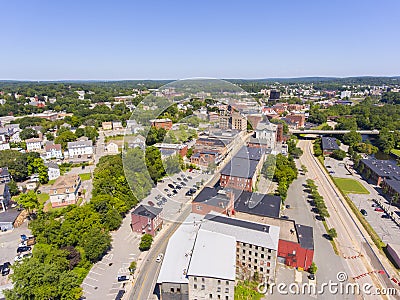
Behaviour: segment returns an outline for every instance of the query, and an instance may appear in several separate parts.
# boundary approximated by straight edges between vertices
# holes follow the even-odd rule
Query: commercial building
[[[211,212],[215,212],[227,215],[229,215],[232,213],[234,206],[234,196],[233,192],[224,190],[220,190],[216,191],[217,189],[209,187],[205,187],[196,197],[192,202],[192,212],[198,214],[205,215]]]
[[[51,186],[49,194],[50,194],[50,199],[52,207],[56,207],[67,206],[72,204],[76,204],[78,197],[80,194],[81,180],[79,175],[65,175],[58,178],[52,186]]]
[[[251,192],[254,188],[256,183],[257,176],[257,172],[259,168],[259,161],[251,160],[244,158],[233,157],[231,161],[221,170],[220,175],[220,185],[223,187],[232,188]]]
[[[387,195],[391,197],[392,201],[392,204],[399,206],[400,204],[400,177],[395,176],[398,179],[393,179],[385,178],[382,182],[382,189]]]
[[[174,152],[174,154],[178,154],[182,157],[185,157],[187,153],[188,149],[188,146],[185,144],[172,144],[162,143],[158,143],[153,146],[157,147],[160,151],[165,150],[170,150]]]
[[[154,236],[162,229],[163,221],[161,214],[162,210],[161,208],[154,207],[146,205],[141,204],[131,212],[131,227],[133,231],[144,234],[150,234]]]
[[[296,129],[304,127],[305,123],[305,114],[289,114],[291,115],[287,115],[284,119],[288,124],[290,126]]]
[[[378,160],[374,158],[368,158],[360,160],[359,170],[361,170],[361,174],[368,180],[374,184],[380,186],[384,179],[391,179],[400,180],[400,168],[395,161],[387,160]]]
[[[333,151],[338,150],[340,149],[337,142],[337,139],[332,137],[322,137],[321,142],[322,140],[322,145],[323,155],[329,155],[333,153]]]

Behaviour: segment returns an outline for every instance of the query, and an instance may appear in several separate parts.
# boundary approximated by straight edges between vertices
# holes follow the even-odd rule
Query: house
[[[69,205],[76,204],[78,197],[80,194],[81,180],[79,175],[74,174],[72,175],[65,175],[60,177],[56,179],[55,183],[51,186],[49,194],[50,194],[50,200],[52,207],[60,207]]]
[[[172,127],[172,121],[170,119],[166,118],[167,119],[156,119],[150,120],[151,126],[158,128],[156,129],[163,128],[167,130],[170,130]]]
[[[219,151],[215,150],[200,150],[200,151],[193,154],[190,158],[190,162],[199,166],[202,166],[207,167],[214,164],[216,165],[222,160],[222,156],[221,156]]]
[[[132,211],[131,216],[131,227],[133,231],[144,234],[150,234],[154,237],[162,228],[163,222],[161,214],[162,210],[161,208],[154,207],[146,205],[140,204],[136,209]]]
[[[368,180],[377,186],[381,186],[383,180],[391,179],[400,180],[400,168],[395,161],[387,160],[378,160],[374,158],[368,158],[366,159],[361,159],[358,169],[363,176]]]
[[[28,153],[29,152],[36,151],[40,151],[42,148],[42,139],[40,138],[33,138],[25,140]]]
[[[60,172],[60,169],[58,165],[56,163],[52,162],[48,162],[44,164],[48,169],[48,179],[50,180],[54,180],[61,176]]]
[[[138,147],[144,150],[146,145],[145,142],[146,142],[146,138],[141,135],[137,135],[139,136],[135,136],[132,140],[128,142],[128,147],[130,148],[134,148]]]
[[[11,197],[9,190],[8,185],[4,183],[1,183],[0,186],[0,210],[4,212],[7,208],[9,204]]]
[[[216,191],[216,189],[209,187],[205,187],[196,197],[192,202],[192,213],[198,214],[205,215],[211,212],[215,212],[227,215],[230,215],[233,210],[234,206],[234,194],[230,191],[220,190]]]
[[[113,130],[123,130],[124,128],[122,124],[122,122],[118,121],[114,121],[113,120],[112,125]]]
[[[7,231],[12,230],[15,228],[13,227],[18,227],[18,223],[14,221],[16,221],[21,212],[16,209],[9,209],[3,212],[0,212],[0,230],[3,231]]]
[[[102,129],[105,130],[112,130],[112,122],[102,122]]]
[[[6,142],[0,142],[0,151],[7,150],[11,149],[10,148],[10,143]]]
[[[255,186],[256,182],[257,175],[257,171],[259,167],[258,161],[253,160],[249,160],[244,158],[233,157],[231,161],[221,170],[220,181],[220,186],[231,188],[248,191],[252,191]]]
[[[48,141],[45,146],[46,155],[46,159],[54,159],[52,158],[58,159],[62,159],[63,157],[61,146],[61,144],[54,144],[54,142]]]
[[[70,158],[76,157],[80,158],[84,156],[89,156],[93,155],[93,142],[90,140],[86,140],[88,141],[84,141],[68,142],[67,145],[68,153]]]
[[[249,139],[248,146],[248,147],[257,148],[275,148],[276,144],[277,136],[277,125],[271,123],[259,122],[255,130],[255,135]]]
[[[323,154],[324,156],[329,155],[330,155],[334,152],[332,151],[338,150],[340,149],[337,142],[336,138],[330,137],[322,137],[321,142],[322,140],[322,146]]]
[[[111,142],[106,145],[106,149],[107,153],[112,154],[118,154],[119,152],[118,146],[116,143],[112,142]]]

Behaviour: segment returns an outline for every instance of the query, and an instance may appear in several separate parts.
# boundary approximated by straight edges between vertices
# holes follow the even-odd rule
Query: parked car
[[[183,186],[186,186],[186,183],[184,182],[179,183]]]
[[[148,205],[153,206],[155,205],[152,201],[148,201]]]
[[[10,272],[10,268],[11,264],[10,262],[6,262],[1,266],[1,270],[2,276],[5,276],[9,274]]]
[[[179,185],[175,185],[177,186],[175,188],[180,190],[181,189],[183,188]]]
[[[187,177],[190,181],[192,178],[191,176],[187,176]]]
[[[281,216],[281,220],[282,219],[288,220],[290,218],[287,216],[283,216],[285,215]]]
[[[14,260],[16,262],[22,261],[24,258],[28,258],[32,257],[32,253],[26,253],[24,254],[20,254],[15,257]]]
[[[191,187],[189,191],[192,193],[195,193],[197,190],[198,189],[192,188]]]
[[[309,274],[308,278],[311,280],[315,280],[315,275],[313,274]]]
[[[156,261],[158,263],[160,263],[161,262],[163,258],[163,254],[161,253],[157,256]]]
[[[32,248],[29,246],[25,246],[21,247],[18,247],[17,249],[17,253],[20,253],[30,251]]]
[[[384,214],[380,217],[387,219],[390,219],[390,216],[388,214]]]
[[[165,187],[164,191],[167,192],[170,190],[166,188]]]
[[[179,176],[177,179],[178,181],[182,181],[182,180]]]
[[[163,202],[162,201],[158,201],[157,204],[158,206],[162,206],[163,204]]]
[[[188,182],[188,179],[187,178],[183,178],[184,183],[185,182]]]
[[[177,194],[178,193],[175,189],[171,192],[173,192],[173,194]]]
[[[362,215],[367,216],[368,216],[368,214],[366,210],[365,209],[361,209],[360,211]]]
[[[164,203],[168,202],[167,201],[167,198],[163,197],[162,197],[161,201]]]
[[[371,205],[373,206],[371,207],[379,207],[379,205],[375,203]]]
[[[121,275],[117,277],[117,281],[120,282],[127,281],[129,279],[128,276],[125,275]]]
[[[384,212],[384,210],[382,208],[378,207],[377,206],[374,210],[378,212]]]
[[[285,206],[287,209],[290,209],[291,207],[289,204]]]
[[[172,194],[170,193],[167,194],[168,197],[172,197]]]
[[[169,186],[172,190],[173,189],[175,188],[173,184],[168,184],[168,188]]]
[[[190,196],[194,194],[189,190],[189,192],[188,190],[185,194],[185,196]]]

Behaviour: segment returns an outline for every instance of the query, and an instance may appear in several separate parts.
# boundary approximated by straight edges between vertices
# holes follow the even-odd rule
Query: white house
[[[112,142],[108,143],[106,147],[107,153],[112,154],[118,154],[119,152],[118,145],[116,143]]]
[[[93,144],[91,140],[90,140],[85,141],[67,142],[67,146],[69,157],[69,158],[78,157],[84,155],[92,155],[93,153]]]
[[[42,139],[38,138],[33,138],[25,140],[28,153],[29,152],[36,151],[40,151],[42,146]]]
[[[45,165],[48,169],[48,176],[49,180],[53,180],[58,178],[59,176],[60,178],[60,171],[59,167],[56,163],[52,162],[47,162],[49,163],[45,163]]]
[[[8,206],[9,202],[11,198],[11,197],[8,186],[5,183],[1,183],[0,186],[0,201],[1,211],[3,211],[4,212]]]
[[[65,206],[72,204],[76,204],[77,199],[79,195],[79,191],[81,184],[81,180],[79,175],[74,174],[72,175],[65,175],[57,178],[55,182],[50,189],[50,199],[52,207],[56,207]]]
[[[45,146],[46,155],[46,159],[51,159],[53,158],[60,159],[63,157],[61,148],[61,144],[54,144],[54,142],[47,142]]]
[[[6,142],[2,142],[4,143],[0,143],[0,151],[7,150],[11,149],[10,148],[10,144]]]
[[[75,91],[78,95],[78,99],[80,100],[84,100],[85,98],[85,91]]]
[[[133,148],[140,147],[143,151],[145,148],[145,144],[146,138],[141,135],[139,135],[135,137],[134,136],[133,140],[128,143],[129,148]]]

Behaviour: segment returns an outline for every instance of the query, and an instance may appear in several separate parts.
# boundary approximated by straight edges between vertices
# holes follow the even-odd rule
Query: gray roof
[[[397,193],[400,194],[400,181],[396,179],[385,179],[385,183],[390,187]]]
[[[88,141],[83,141],[69,142],[67,143],[67,147],[68,149],[84,147],[92,147],[93,143],[92,140],[86,140]]]
[[[222,189],[220,192],[213,196],[208,198],[197,198],[197,197],[192,201],[195,203],[203,203],[216,207],[226,208],[228,205],[230,201],[230,199],[228,195],[222,193]]]
[[[205,220],[201,226],[202,229],[217,232],[235,237],[238,242],[247,243],[263,247],[274,250],[278,250],[279,233],[280,227],[259,223],[246,221],[234,218],[224,216],[224,215],[210,213],[205,216]]]
[[[237,157],[233,157],[231,161],[221,170],[221,175],[226,175],[235,177],[246,178],[253,178],[255,172],[257,168],[259,161]]]
[[[194,246],[187,274],[189,276],[196,276],[216,278],[227,280],[235,280],[236,272],[236,241],[234,237],[201,229],[197,232],[197,237]]]
[[[307,249],[314,250],[313,232],[313,228],[312,227],[298,224],[296,224],[296,228],[299,241],[302,248]]]
[[[58,169],[59,169],[59,168],[58,164],[57,164],[53,162],[48,162],[44,163],[45,166],[49,168]]]
[[[245,191],[235,191],[235,199],[234,210],[239,212],[251,214],[266,217],[270,217],[279,218],[280,215],[281,197],[273,195],[254,193],[249,192]]]
[[[250,159],[253,160],[257,160],[257,161],[261,159],[265,152],[264,149],[260,148],[253,148],[244,146],[236,153],[235,157],[240,158]]]
[[[160,208],[150,206],[141,204],[131,213],[133,214],[143,216],[152,219],[159,215],[162,211],[162,209]]]
[[[270,140],[266,139],[259,139],[254,137],[250,137],[249,142],[250,143],[255,144],[266,145],[270,145]]]
[[[370,169],[379,176],[382,177],[396,177],[400,176],[400,167],[398,166],[397,165],[395,161],[387,160],[378,160],[374,158],[370,158],[366,159],[362,159],[361,162],[363,163]]]
[[[0,212],[0,223],[13,223],[21,212],[20,212],[15,209],[9,209],[4,212]]]
[[[9,174],[8,167],[4,167],[0,168],[0,175],[1,177],[8,176],[9,176]]]
[[[325,150],[338,150],[339,148],[339,147],[336,141],[336,138],[328,137],[322,137],[322,149]]]

